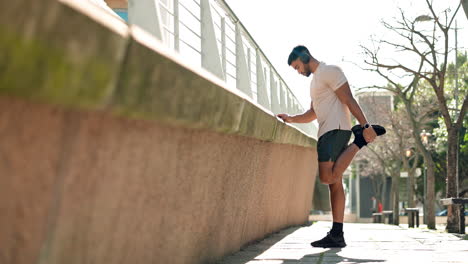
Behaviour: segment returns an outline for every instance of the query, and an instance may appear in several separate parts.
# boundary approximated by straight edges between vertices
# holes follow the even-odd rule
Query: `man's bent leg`
[[[330,161],[319,162],[319,173],[320,179],[322,183],[330,185],[339,182],[341,182],[342,176],[344,172],[348,167],[359,150],[359,148],[353,143],[348,146],[337,158],[336,162]]]
[[[352,143],[339,155],[333,167],[333,171],[334,179],[341,178],[345,170],[348,168],[357,152],[359,151],[359,147],[356,144]]]

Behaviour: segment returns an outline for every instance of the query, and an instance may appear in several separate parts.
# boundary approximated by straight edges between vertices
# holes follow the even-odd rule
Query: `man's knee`
[[[319,177],[322,184],[326,184],[328,185],[336,183],[341,177],[343,175],[338,174],[332,170],[330,171],[323,172],[318,173],[320,174]]]
[[[326,185],[333,183],[333,177],[332,173],[326,173],[322,172],[321,174],[320,172],[319,179],[320,177],[320,182],[323,184],[328,184]]]
[[[322,184],[331,184],[333,181],[333,167],[334,163],[332,162],[319,162],[319,177]]]

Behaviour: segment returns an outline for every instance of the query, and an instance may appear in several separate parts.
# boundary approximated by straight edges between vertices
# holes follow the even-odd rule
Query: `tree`
[[[376,196],[380,197],[380,190],[385,189],[386,177],[392,178],[390,204],[395,216],[399,214],[399,201],[400,175],[401,171],[407,171],[409,176],[408,203],[409,207],[414,207],[414,184],[415,173],[419,160],[420,155],[414,151],[415,145],[411,135],[411,125],[403,105],[399,100],[395,100],[396,103],[393,111],[387,112],[379,111],[383,109],[375,107],[371,110],[377,113],[387,128],[387,134],[360,152],[357,159],[363,163],[372,164],[372,166],[367,166],[362,170],[362,174],[372,178],[374,189]],[[427,112],[433,112],[432,108],[426,106],[419,109],[415,119],[419,125],[426,122],[427,116]],[[406,150],[413,149],[411,157],[406,156]],[[399,224],[399,220],[396,216],[393,224]],[[372,100],[366,100],[367,103],[372,102]]]
[[[371,145],[367,149],[369,153],[374,156],[374,160],[376,160],[382,170],[383,179],[390,176],[391,180],[390,205],[394,215],[393,224],[398,225],[399,223],[399,198],[400,174],[402,166],[400,151],[404,143],[400,140],[403,138],[399,136],[397,131],[393,129],[390,129],[383,139]],[[368,158],[372,163],[372,158],[368,156]],[[383,186],[383,181],[381,181]]]
[[[389,168],[389,160],[392,160],[389,152],[374,154],[369,148],[373,146],[387,143],[386,136],[372,144],[360,151],[356,159],[364,165],[360,171],[361,175],[369,178],[372,185],[374,195],[378,201],[382,201],[385,206],[386,204],[385,196],[381,192],[387,188],[385,188],[386,178],[392,176],[388,170]],[[361,105],[362,109],[370,123],[378,123],[384,126],[388,129],[390,125],[390,116],[392,112],[393,105],[391,105],[391,94],[385,93],[364,92],[357,95],[357,97]]]
[[[388,61],[380,60],[378,53],[379,48],[374,50],[365,47],[365,52],[369,58],[364,62],[392,84],[392,89],[403,101],[411,118],[412,109],[411,100],[417,90],[418,85],[422,82],[432,88],[447,131],[447,197],[457,197],[457,187],[458,183],[456,169],[456,157],[459,131],[462,126],[463,118],[468,108],[468,99],[465,94],[460,108],[455,110],[457,117],[452,116],[448,103],[454,95],[446,93],[446,82],[449,48],[449,31],[452,26],[454,19],[460,8],[461,2],[453,13],[448,8],[437,14],[432,1],[426,0],[429,15],[421,15],[411,19],[400,9],[400,16],[395,25],[383,22],[384,26],[390,31],[394,33],[396,37],[379,41],[379,44],[392,48],[401,53],[402,56],[394,57],[395,61]],[[427,169],[427,202],[428,206],[427,213],[428,227],[435,230],[434,193],[434,162],[430,153],[420,139],[419,131],[415,125],[413,134],[418,150],[422,153]],[[449,205],[447,228],[448,232],[458,232],[458,210]],[[427,30],[421,29],[419,24],[424,21],[433,21],[433,28],[428,34]],[[409,85],[400,86],[401,81],[392,80],[391,76],[410,79]],[[416,64],[406,61],[407,57],[415,59]]]

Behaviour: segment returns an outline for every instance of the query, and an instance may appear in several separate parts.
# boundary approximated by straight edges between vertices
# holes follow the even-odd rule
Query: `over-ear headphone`
[[[293,49],[293,53],[297,55],[302,62],[306,64],[309,63],[311,57],[307,52],[307,51],[303,50],[305,51],[299,51],[295,49]]]

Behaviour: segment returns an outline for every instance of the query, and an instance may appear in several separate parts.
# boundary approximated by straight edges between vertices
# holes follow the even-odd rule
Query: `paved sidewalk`
[[[225,257],[219,264],[293,264],[298,263],[317,264],[390,263],[406,264],[449,263],[463,263],[468,264],[468,241],[466,236],[445,233],[438,231],[419,229],[409,229],[391,225],[377,224],[351,224],[345,223],[344,230],[347,247],[340,249],[333,249],[311,248],[310,242],[321,238],[330,230],[331,222],[318,222],[310,226],[289,228],[270,236],[256,244],[251,245],[233,255]]]

